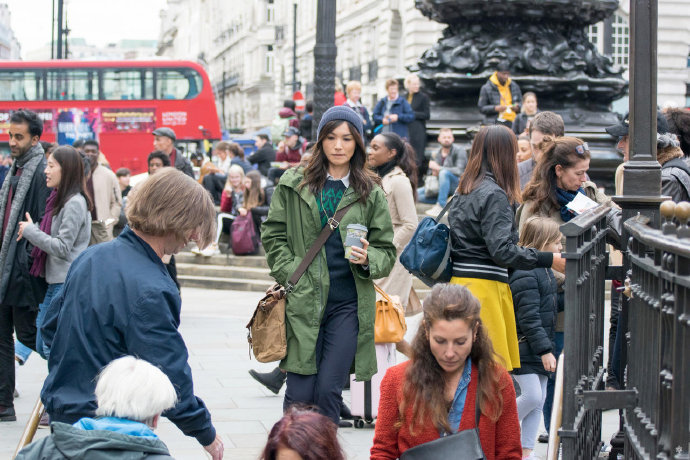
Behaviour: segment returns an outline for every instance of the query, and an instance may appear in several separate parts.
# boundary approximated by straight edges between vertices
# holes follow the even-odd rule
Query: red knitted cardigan
[[[416,426],[415,435],[410,434],[409,423],[404,423],[399,429],[394,426],[399,419],[399,408],[402,398],[402,389],[409,360],[389,369],[381,383],[380,401],[373,445],[371,449],[371,460],[395,460],[407,449],[439,438],[439,432],[429,417],[423,428]],[[503,401],[503,410],[501,416],[495,423],[481,413],[479,423],[480,442],[487,460],[501,460],[510,459],[521,460],[522,454],[520,435],[520,428],[517,412],[515,391],[509,374],[505,370],[501,378]],[[475,408],[478,374],[477,366],[472,366],[471,377],[459,430],[472,429],[475,425]],[[405,420],[411,420],[413,416],[411,403],[405,411]]]

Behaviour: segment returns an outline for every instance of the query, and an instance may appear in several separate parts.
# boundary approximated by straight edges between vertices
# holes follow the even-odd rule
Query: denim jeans
[[[49,284],[44,300],[39,306],[39,311],[36,320],[36,326],[37,330],[36,335],[36,349],[39,354],[42,357],[47,360],[50,352],[49,348],[44,344],[41,333],[41,329],[43,320],[53,298],[57,296],[62,288],[63,283],[56,283],[54,284]]]
[[[457,189],[459,182],[459,178],[448,170],[446,169],[441,169],[439,176],[439,193],[437,198],[426,198],[425,193],[425,188],[420,186],[417,190],[418,202],[430,204],[437,204],[444,208],[446,204],[449,196]]]
[[[417,195],[418,199],[417,200],[419,203],[434,204],[438,201],[436,197],[430,198],[426,198],[425,193],[425,187],[419,187],[417,190]]]
[[[443,208],[446,204],[449,196],[457,189],[459,182],[459,178],[448,170],[446,169],[441,169],[439,176],[439,192],[437,204]]]
[[[15,340],[15,356],[21,360],[22,364],[26,362],[33,350],[25,345],[21,342],[19,340]]]
[[[547,432],[549,431],[554,394],[555,384],[555,373],[551,373],[547,382],[547,390],[546,399],[543,406],[543,414],[545,427]],[[563,350],[564,342],[564,332],[555,332],[554,339],[555,345],[554,356],[558,359]]]

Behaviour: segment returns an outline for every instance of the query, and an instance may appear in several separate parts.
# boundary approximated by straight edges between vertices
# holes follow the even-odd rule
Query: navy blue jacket
[[[394,133],[398,134],[401,138],[409,139],[408,129],[407,125],[415,119],[415,114],[410,105],[404,97],[400,96],[393,102],[390,110],[390,114],[398,114],[398,121],[390,125]],[[380,99],[375,108],[372,115],[374,125],[377,127],[382,124],[388,96],[383,97],[385,98]],[[377,131],[374,135],[378,134]]]
[[[178,404],[163,414],[188,436],[193,436],[204,446],[213,443],[216,434],[209,413],[202,400],[194,396],[191,370],[188,364],[188,350],[179,332],[181,300],[178,290],[161,260],[150,246],[126,226],[122,233],[115,240],[90,247],[75,260],[68,273],[62,291],[50,304],[41,330],[45,343],[50,347],[49,374],[44,383],[41,398],[48,413],[58,421],[73,423],[82,417],[94,417],[96,406],[94,393],[96,377],[102,368],[113,360],[126,355],[131,355],[149,362],[158,367],[168,376],[175,387],[178,395]]]
[[[557,283],[551,269],[545,268],[536,268],[532,270],[515,270],[510,275],[509,281],[512,294],[517,326],[521,367],[512,371],[517,374],[528,374],[533,373],[545,375],[550,375],[544,368],[541,360],[541,356],[554,351],[554,336],[557,308]]]

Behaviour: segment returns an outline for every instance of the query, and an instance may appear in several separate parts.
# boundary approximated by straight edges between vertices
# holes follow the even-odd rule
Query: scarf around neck
[[[39,229],[44,233],[51,236],[52,222],[54,217],[53,213],[57,199],[57,190],[53,189],[47,200],[43,219],[40,224]],[[31,254],[33,261],[30,271],[30,275],[37,277],[44,277],[47,255],[45,251],[36,246],[33,247]]]
[[[397,165],[396,159],[394,158],[388,162],[381,165],[375,168],[376,173],[382,178],[392,171]]]
[[[512,79],[508,78],[503,86],[499,82],[496,71],[491,75],[490,80],[497,88],[499,92],[500,96],[500,105],[511,106],[513,105],[512,97],[512,93],[510,87]],[[514,121],[516,117],[516,113],[511,110],[509,113],[503,112],[503,119],[510,121]]]
[[[579,192],[586,196],[584,189],[581,187],[577,189],[577,191],[573,192],[556,187],[556,197],[558,202],[561,206],[560,211],[560,216],[564,222],[568,222],[576,215],[572,210],[568,209],[566,205],[575,199],[576,196]]]
[[[22,168],[22,174],[19,178],[13,196],[8,223],[2,238],[2,243],[0,247],[0,276],[2,276],[2,282],[0,286],[0,299],[4,298],[6,286],[5,282],[7,269],[6,262],[14,257],[14,252],[16,248],[16,234],[18,222],[24,217],[20,215],[35,173],[44,156],[44,151],[40,143],[30,149],[23,155],[15,160],[0,190],[0,216],[4,216],[9,196],[11,178],[15,175],[18,168]],[[33,216],[37,218],[41,216]]]

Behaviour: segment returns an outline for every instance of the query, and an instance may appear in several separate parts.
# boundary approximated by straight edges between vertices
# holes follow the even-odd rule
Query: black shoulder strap
[[[309,249],[297,268],[288,281],[286,288],[286,293],[290,293],[322,247],[331,234],[339,225],[342,218],[345,214],[356,202],[356,201],[339,209],[328,221],[315,241]]]

